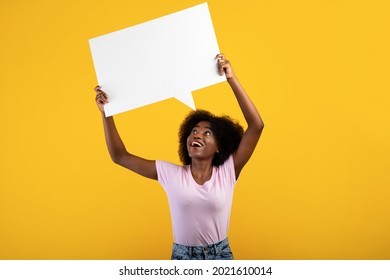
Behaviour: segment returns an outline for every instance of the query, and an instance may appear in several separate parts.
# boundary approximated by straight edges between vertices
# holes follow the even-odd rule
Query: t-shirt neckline
[[[212,174],[209,180],[205,181],[204,184],[201,184],[197,183],[192,174],[191,169],[191,165],[188,165],[188,169],[189,175],[193,183],[198,187],[203,188],[208,187],[209,183],[213,181],[215,176],[216,171],[216,167],[214,166],[212,166]]]

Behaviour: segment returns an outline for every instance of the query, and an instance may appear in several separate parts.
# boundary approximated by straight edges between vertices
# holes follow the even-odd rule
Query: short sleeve
[[[226,161],[221,165],[219,166],[219,170],[220,174],[224,177],[227,182],[227,185],[233,186],[236,184],[237,180],[236,180],[234,164],[233,155],[230,155]]]
[[[169,162],[158,160],[156,160],[156,167],[158,179],[158,182],[162,185],[165,190],[167,190],[171,184],[169,183],[172,182],[177,177],[179,172],[180,166]]]

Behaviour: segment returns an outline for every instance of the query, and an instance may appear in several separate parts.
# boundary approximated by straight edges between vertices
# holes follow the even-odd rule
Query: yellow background
[[[237,259],[390,259],[390,92],[389,88],[390,12],[388,1],[323,0],[319,1],[243,1],[209,0],[209,6],[220,48],[231,61],[236,73],[262,115],[266,126],[257,149],[242,174],[236,187],[229,234],[232,249]],[[96,1],[21,1],[0,2],[0,94],[1,98],[0,177],[0,259],[169,259],[173,242],[168,203],[164,192],[157,182],[142,178],[112,163],[106,150],[101,119],[95,104],[93,88],[97,83],[89,47],[88,39],[140,23],[196,5],[204,1],[136,1],[132,0]],[[121,114],[116,117],[117,126],[129,151],[149,159],[162,159],[177,162],[177,128],[190,109],[173,98],[159,103]],[[193,93],[197,107],[207,109],[217,114],[228,114],[244,124],[243,118],[227,83],[222,83]]]

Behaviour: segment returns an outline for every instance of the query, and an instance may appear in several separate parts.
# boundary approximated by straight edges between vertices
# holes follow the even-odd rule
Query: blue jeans
[[[208,245],[200,246],[187,246],[174,243],[173,246],[171,259],[174,260],[234,260],[227,238],[217,243]]]

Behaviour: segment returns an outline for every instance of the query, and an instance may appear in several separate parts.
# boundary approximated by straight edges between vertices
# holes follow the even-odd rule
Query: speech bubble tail
[[[188,91],[184,94],[178,95],[175,96],[176,99],[185,104],[189,107],[194,110],[196,110],[195,104],[193,99],[192,94],[190,91]]]

